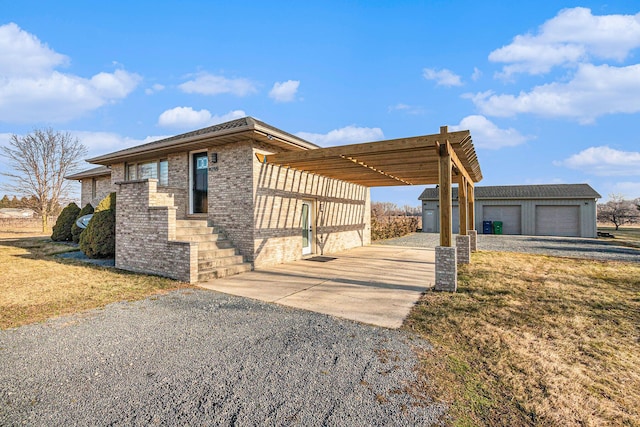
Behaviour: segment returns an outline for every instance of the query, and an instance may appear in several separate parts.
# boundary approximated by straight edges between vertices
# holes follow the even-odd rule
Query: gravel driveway
[[[562,237],[536,236],[506,235],[488,235],[478,234],[478,250],[532,253],[566,257],[633,262],[640,262],[640,250],[622,246],[616,246],[615,242],[597,239]],[[439,233],[414,233],[398,238],[375,242],[375,244],[392,245],[416,247],[434,247],[439,245]]]
[[[418,362],[413,347],[429,348],[427,343],[403,332],[364,325],[324,315],[201,290],[182,290],[137,302],[112,304],[103,309],[0,332],[0,425],[253,425],[430,425],[446,414],[445,406],[419,399],[409,392],[416,379],[414,370]]]

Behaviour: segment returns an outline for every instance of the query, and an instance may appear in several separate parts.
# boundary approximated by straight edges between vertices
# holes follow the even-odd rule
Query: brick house
[[[81,204],[95,204],[111,191],[117,192],[115,267],[132,271],[157,274],[189,282],[196,282],[298,259],[308,255],[334,252],[370,244],[370,192],[367,186],[263,162],[264,155],[319,149],[316,145],[250,117],[240,119],[92,158],[88,162],[100,166],[66,177],[81,182]]]

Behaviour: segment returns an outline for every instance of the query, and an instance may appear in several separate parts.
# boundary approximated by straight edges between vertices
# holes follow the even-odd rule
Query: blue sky
[[[324,146],[438,133],[441,125],[470,130],[485,179],[478,185],[589,183],[606,198],[612,192],[632,199],[640,196],[640,5],[637,1],[588,2],[492,1],[243,2],[191,1],[86,2],[0,1],[0,144],[6,144],[11,134],[23,135],[36,127],[48,126],[75,134],[89,149],[90,157],[247,115]],[[416,205],[423,186],[372,189],[373,200]]]

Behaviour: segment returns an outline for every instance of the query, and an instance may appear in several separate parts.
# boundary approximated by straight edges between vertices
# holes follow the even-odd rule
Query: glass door
[[[302,254],[307,255],[312,253],[312,229],[311,202],[303,201],[302,206],[301,220],[302,230]]]
[[[201,152],[199,153],[194,153],[192,159],[192,167],[193,171],[192,178],[192,199],[193,213],[208,213],[208,161],[207,152]]]

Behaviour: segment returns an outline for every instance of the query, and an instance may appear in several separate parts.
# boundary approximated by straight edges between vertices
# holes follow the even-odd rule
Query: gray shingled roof
[[[274,127],[249,116],[242,118],[166,138],[88,159],[86,160],[91,163],[101,163],[113,157],[134,155],[160,149],[164,149],[181,146],[184,143],[207,138],[212,138],[237,133],[253,131],[259,129],[263,131],[271,132],[275,135],[280,135],[285,138],[288,144],[306,149],[311,149],[320,148],[319,146],[303,139]]]
[[[106,176],[111,174],[111,170],[105,166],[99,166],[89,169],[85,170],[66,176],[65,175],[65,179],[74,180],[79,180],[81,179],[101,176]]]
[[[489,199],[594,199],[603,197],[598,193],[588,184],[550,184],[548,185],[524,185],[502,186],[475,186],[474,195],[476,200]],[[426,188],[419,197],[419,200],[438,200],[438,188]],[[458,191],[455,187],[452,190],[452,197],[456,200]]]

